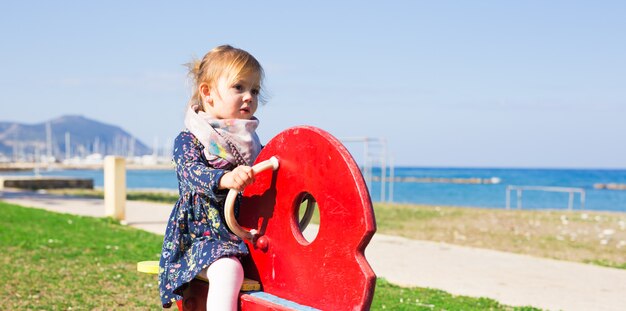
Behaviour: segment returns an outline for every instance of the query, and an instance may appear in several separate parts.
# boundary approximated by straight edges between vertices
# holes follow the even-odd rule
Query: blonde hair
[[[230,83],[234,82],[244,76],[257,75],[260,88],[264,78],[264,70],[256,58],[246,51],[227,45],[222,45],[212,49],[200,60],[194,60],[186,66],[189,68],[189,75],[192,80],[193,90],[189,105],[198,105],[203,108],[201,95],[198,89],[199,84],[206,83],[211,88],[216,87],[217,80],[224,75]],[[259,102],[265,103],[265,98],[261,93],[259,96]]]

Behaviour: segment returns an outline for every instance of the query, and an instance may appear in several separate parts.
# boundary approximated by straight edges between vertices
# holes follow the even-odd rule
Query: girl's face
[[[215,87],[211,88],[205,83],[199,86],[201,94],[203,94],[203,103],[205,111],[211,114],[218,119],[251,119],[256,111],[258,106],[258,99],[260,88],[259,83],[259,79],[253,75],[243,76],[232,82],[224,75],[218,79]]]

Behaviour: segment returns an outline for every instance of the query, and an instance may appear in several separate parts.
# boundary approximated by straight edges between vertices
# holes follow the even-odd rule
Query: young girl
[[[249,253],[245,243],[228,229],[224,220],[224,201],[229,189],[241,191],[255,179],[251,167],[262,147],[255,131],[259,121],[255,117],[263,75],[263,69],[257,60],[247,52],[227,45],[214,48],[191,66],[190,74],[194,81],[194,89],[184,121],[187,130],[180,133],[175,140],[173,156],[179,183],[179,199],[174,206],[166,229],[160,262],[159,277],[159,290],[164,307],[170,307],[172,302],[181,299],[180,295],[190,281],[200,274],[208,278],[210,284],[207,299],[207,309],[214,310],[236,310],[238,295],[243,279],[243,270],[238,258]]]

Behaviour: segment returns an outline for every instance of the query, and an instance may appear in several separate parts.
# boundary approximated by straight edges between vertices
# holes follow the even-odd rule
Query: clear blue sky
[[[397,165],[488,167],[551,167],[626,168],[626,3],[621,1],[385,1],[374,4],[362,1],[179,1],[74,1],[3,1],[0,5],[0,120],[35,123],[72,113],[120,126],[151,146],[155,136],[162,142],[173,139],[182,127],[182,116],[190,91],[183,64],[202,55],[212,47],[227,43],[248,50],[265,65],[270,101],[258,111],[260,138],[265,142],[285,128],[303,123],[320,127],[339,137],[367,136],[385,138]],[[361,147],[351,143],[350,149],[360,158]]]

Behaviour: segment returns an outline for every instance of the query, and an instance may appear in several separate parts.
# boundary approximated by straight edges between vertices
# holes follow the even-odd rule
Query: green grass
[[[2,293],[2,310],[25,310],[30,309],[41,310],[105,310],[117,308],[126,310],[147,309],[157,309],[159,303],[156,276],[136,272],[136,262],[143,260],[157,260],[162,241],[160,236],[120,225],[109,219],[100,219],[53,213],[41,210],[21,207],[0,202],[0,209],[3,216],[0,220],[0,250],[3,254],[0,274]]]
[[[136,272],[136,262],[144,260],[157,260],[162,242],[161,236],[120,225],[113,220],[54,213],[0,202],[0,251],[3,255],[0,270],[1,287],[0,304],[3,310],[81,310],[161,310],[156,276]],[[531,308],[514,308],[500,304],[492,299],[454,296],[442,291],[423,288],[402,288],[378,279],[372,309],[373,310],[538,310]]]
[[[159,192],[131,192],[127,193],[127,200],[147,201],[156,202],[169,203],[174,204],[179,198],[178,194],[165,193]]]
[[[492,299],[486,298],[475,298],[464,296],[455,296],[440,290],[425,288],[405,288],[394,285],[382,279],[378,279],[374,299],[372,305],[372,310],[438,310],[541,310],[533,307],[514,307],[503,305]]]
[[[587,263],[593,264],[606,267],[621,269],[625,269],[626,271],[626,263],[618,263],[610,261],[604,260],[591,260],[586,262]]]
[[[127,194],[127,200],[133,200],[146,201],[164,203],[169,203],[173,204],[177,201],[179,197],[177,192],[170,192],[148,191],[128,191]],[[103,198],[104,194],[102,190],[80,189],[55,189],[46,191],[52,194],[76,196],[94,198]]]

